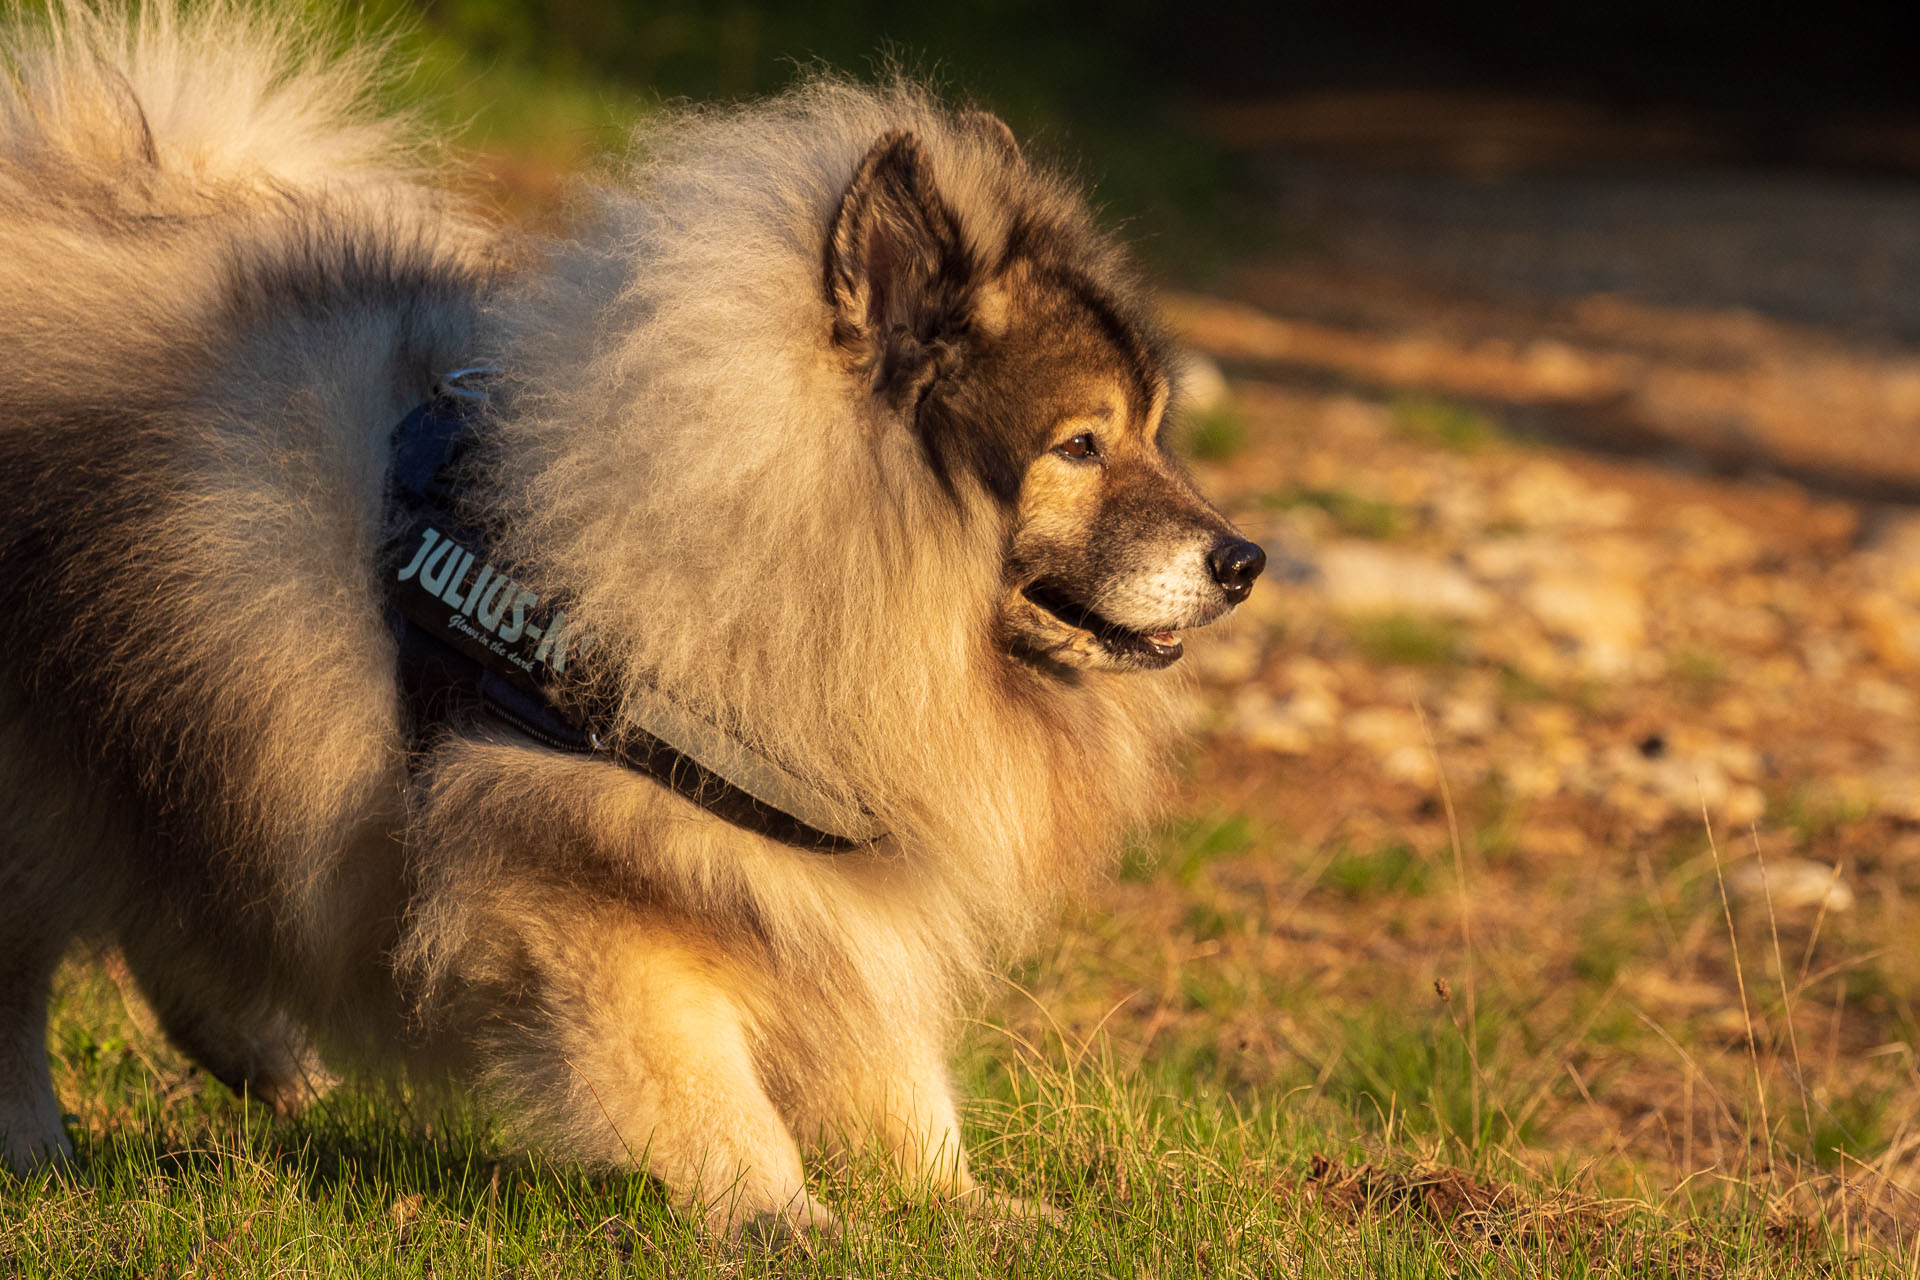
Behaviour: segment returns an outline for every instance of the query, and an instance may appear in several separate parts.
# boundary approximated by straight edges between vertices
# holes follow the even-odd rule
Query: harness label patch
[[[393,577],[392,601],[407,618],[493,669],[538,680],[566,673],[569,653],[582,647],[564,611],[545,609],[538,597],[491,563],[476,565],[476,553],[439,529],[422,522],[400,546],[417,538],[419,544]]]

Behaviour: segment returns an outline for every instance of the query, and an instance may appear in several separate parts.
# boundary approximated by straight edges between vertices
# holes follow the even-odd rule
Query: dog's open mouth
[[[1112,656],[1123,661],[1154,669],[1164,668],[1179,660],[1183,653],[1183,643],[1172,630],[1142,632],[1125,628],[1075,601],[1057,589],[1043,584],[1032,584],[1021,590],[1025,598],[1064,624],[1088,633]]]

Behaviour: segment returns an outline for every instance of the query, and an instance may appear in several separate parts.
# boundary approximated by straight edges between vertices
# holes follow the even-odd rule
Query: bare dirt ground
[[[1026,982],[1072,1039],[1099,1026],[1139,1064],[1354,1117],[1384,1159],[1508,1157],[1597,1191],[1689,1204],[1766,1192],[1774,1205],[1889,1238],[1911,1228],[1920,1181],[1914,1000],[1920,984],[1920,508],[1920,361],[1903,345],[1920,327],[1920,189],[1805,177],[1466,179],[1288,171],[1279,181],[1294,250],[1229,274],[1212,296],[1171,295],[1173,320],[1228,376],[1191,428],[1202,481],[1274,553],[1275,567],[1231,630],[1193,643],[1202,744],[1191,762],[1185,817],[1157,835]]]

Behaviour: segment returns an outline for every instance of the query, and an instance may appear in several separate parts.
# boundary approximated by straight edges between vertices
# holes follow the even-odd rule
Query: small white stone
[[[1833,865],[1802,858],[1774,858],[1762,862],[1757,860],[1744,863],[1728,875],[1730,892],[1743,900],[1763,904],[1770,899],[1775,912],[1818,910],[1824,904],[1829,913],[1845,912],[1854,905],[1854,895]]]
[[[1455,738],[1476,741],[1484,738],[1493,731],[1497,723],[1497,716],[1492,701],[1483,698],[1453,697],[1446,700],[1442,707],[1441,724],[1448,734]]]
[[[1582,666],[1591,674],[1611,677],[1629,672],[1645,641],[1645,619],[1642,595],[1636,584],[1626,581],[1543,574],[1528,585],[1525,597],[1529,609],[1549,632],[1567,637],[1577,645]]]
[[[1230,719],[1230,727],[1252,748],[1290,755],[1307,754],[1316,736],[1289,712],[1289,708],[1264,690],[1246,687],[1235,699]]]
[[[1858,680],[1854,689],[1856,703],[1864,710],[1893,718],[1906,719],[1913,717],[1915,707],[1914,697],[1908,690],[1883,679],[1868,677]]]
[[[1321,587],[1330,606],[1338,612],[1357,614],[1397,613],[1475,621],[1491,616],[1498,600],[1459,568],[1437,557],[1351,542],[1327,546],[1317,556]]]
[[[1201,679],[1217,684],[1236,685],[1252,679],[1259,673],[1265,649],[1261,627],[1254,625],[1233,625],[1230,630],[1205,632],[1188,637],[1189,648],[1188,661],[1192,663]]]

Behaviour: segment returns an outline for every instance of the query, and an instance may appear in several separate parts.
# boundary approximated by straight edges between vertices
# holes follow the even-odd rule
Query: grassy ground
[[[102,965],[75,965],[66,972],[56,1025],[61,1096],[73,1109],[81,1178],[8,1184],[0,1194],[0,1263],[9,1275],[239,1276],[243,1275],[514,1276],[753,1274],[1294,1276],[1903,1274],[1897,1259],[1850,1255],[1837,1230],[1773,1211],[1753,1183],[1684,1217],[1640,1199],[1598,1197],[1567,1172],[1526,1168],[1492,1141],[1475,1148],[1436,1116],[1466,1117],[1469,1096],[1497,1114],[1503,1095],[1477,1091],[1452,1022],[1380,1030],[1365,1051],[1393,1116],[1296,1093],[1236,1096],[1197,1086],[1176,1045],[1144,1071],[1116,1059],[1111,1042],[1026,1042],[1003,1025],[981,1027],[964,1069],[975,1090],[969,1134],[979,1170],[999,1188],[1045,1199],[1065,1211],[1062,1224],[981,1223],[906,1201],[876,1168],[821,1169],[816,1192],[857,1215],[851,1230],[807,1248],[733,1249],[703,1238],[641,1177],[599,1178],[499,1153],[469,1116],[413,1114],[401,1100],[349,1089],[298,1121],[276,1121],[183,1067]]]

